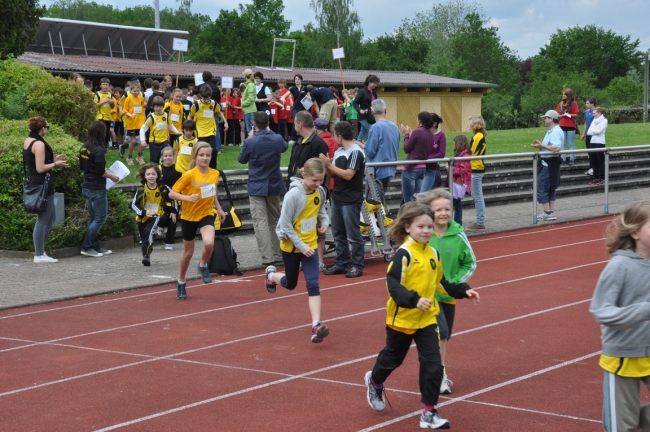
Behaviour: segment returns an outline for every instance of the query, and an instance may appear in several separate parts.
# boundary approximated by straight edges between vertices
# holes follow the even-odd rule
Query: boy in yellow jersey
[[[182,125],[186,118],[183,104],[181,102],[181,97],[182,93],[181,89],[177,88],[171,92],[171,100],[166,103],[163,110],[168,114],[175,128],[180,131],[182,130]],[[172,146],[176,146],[181,135],[182,134],[170,134],[170,142]]]
[[[112,118],[112,112],[116,107],[116,102],[110,90],[110,81],[107,77],[100,80],[100,91],[96,92],[94,96],[94,102],[98,110],[96,117],[96,120],[100,120],[104,122],[106,127],[105,147],[108,147]]]
[[[154,96],[153,101],[154,112],[149,114],[140,130],[140,140],[143,145],[147,145],[146,132],[151,129],[149,136],[149,145],[150,155],[149,162],[157,164],[160,163],[161,150],[170,145],[170,132],[177,134],[181,134],[174,126],[169,115],[163,112],[164,100],[161,96]]]
[[[196,122],[197,138],[201,141],[207,142],[211,145],[213,150],[209,166],[211,168],[216,169],[217,163],[217,145],[216,134],[217,128],[215,114],[219,115],[224,122],[226,131],[228,129],[227,122],[221,110],[220,104],[211,99],[212,94],[212,90],[209,86],[205,85],[200,89],[200,100],[195,102],[192,106],[189,118]]]
[[[182,174],[188,171],[192,158],[192,154],[193,148],[198,139],[193,136],[196,125],[193,120],[185,120],[183,123],[183,136],[181,136],[178,142],[174,144],[174,148],[176,156],[176,160],[175,169]]]
[[[138,145],[138,161],[141,165],[145,163],[142,157],[142,149],[139,132],[144,123],[145,115],[146,100],[141,93],[141,88],[139,84],[131,84],[130,94],[126,99],[124,103],[123,110],[125,117],[126,135],[125,142],[120,149],[119,155],[122,159],[125,153],[125,149],[128,145],[129,152],[127,162],[129,166],[133,166],[133,159],[132,157],[134,145]]]

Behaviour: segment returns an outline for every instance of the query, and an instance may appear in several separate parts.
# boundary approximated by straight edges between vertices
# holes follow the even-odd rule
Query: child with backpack
[[[289,290],[293,290],[297,286],[301,263],[304,273],[309,299],[309,307],[312,319],[311,342],[320,343],[329,333],[329,327],[321,323],[321,300],[318,281],[319,275],[318,235],[326,232],[329,222],[329,218],[324,206],[326,195],[325,190],[321,187],[325,176],[325,166],[319,158],[311,158],[304,163],[303,170],[303,178],[293,178],[289,191],[285,195],[280,216],[276,230],[277,235],[280,240],[285,273],[277,272],[276,267],[270,264],[266,269],[266,288],[270,293],[274,293],[278,284]]]

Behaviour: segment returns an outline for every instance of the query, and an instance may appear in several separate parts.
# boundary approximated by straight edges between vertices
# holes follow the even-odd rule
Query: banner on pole
[[[344,52],[344,48],[342,46],[341,48],[337,48],[333,49],[332,50],[333,59],[335,60],[345,58]]]
[[[189,40],[185,39],[174,38],[173,41],[173,50],[177,51],[186,52],[188,51],[188,41]]]

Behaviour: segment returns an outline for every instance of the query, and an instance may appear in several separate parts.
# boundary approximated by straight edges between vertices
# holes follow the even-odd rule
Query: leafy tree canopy
[[[0,59],[6,59],[12,56],[16,57],[24,52],[26,48],[33,43],[39,23],[39,18],[45,13],[45,8],[39,6],[38,0],[3,0],[2,19],[0,23]]]

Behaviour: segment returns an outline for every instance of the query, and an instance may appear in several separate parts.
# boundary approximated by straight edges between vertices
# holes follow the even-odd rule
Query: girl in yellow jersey
[[[630,205],[608,228],[607,252],[611,254],[611,259],[601,274],[591,302],[590,311],[601,326],[602,353],[599,364],[604,371],[604,392],[603,423],[605,432],[650,430],[650,404],[641,405],[639,389],[641,381],[650,390],[650,291],[648,283],[650,272],[650,200],[645,200]]]
[[[297,285],[301,262],[306,282],[309,298],[309,304],[312,320],[311,342],[320,343],[329,333],[329,327],[320,322],[321,302],[318,279],[319,275],[318,238],[317,233],[325,234],[329,223],[329,217],[324,207],[325,191],[321,186],[325,175],[325,168],[323,162],[318,158],[311,158],[305,162],[303,179],[293,177],[290,189],[284,197],[281,213],[276,230],[279,241],[286,273],[277,272],[275,266],[271,265],[266,268],[266,287],[269,292],[274,293],[278,283],[292,291]]]
[[[176,157],[175,169],[180,173],[186,172],[189,168],[192,158],[192,151],[194,146],[198,140],[194,136],[194,131],[196,126],[194,120],[185,120],[183,123],[183,133],[178,142],[174,144],[174,150]]]
[[[401,208],[390,233],[392,239],[401,244],[388,268],[387,281],[388,293],[386,328],[387,333],[386,346],[379,354],[373,369],[365,374],[368,402],[373,409],[380,411],[384,410],[383,384],[390,374],[403,362],[412,342],[416,343],[420,364],[419,381],[424,409],[420,419],[420,428],[446,429],[450,427],[449,422],[439,416],[435,408],[438,401],[443,372],[438,342],[438,330],[436,318],[439,312],[439,305],[435,298],[435,292],[445,292],[456,298],[468,298],[478,301],[480,296],[465,283],[453,284],[443,279],[443,272],[439,254],[427,244],[433,233],[434,215],[430,207],[416,202],[409,202]]]
[[[215,215],[219,217],[221,222],[225,222],[226,216],[219,203],[216,192],[219,175],[219,171],[209,168],[212,151],[210,144],[203,142],[198,142],[194,147],[190,169],[177,181],[169,195],[171,199],[184,202],[181,218],[182,222],[182,235],[184,242],[184,251],[180,261],[180,272],[177,287],[177,298],[183,300],[187,298],[185,276],[194,252],[194,241],[198,230],[201,234],[203,245],[203,249],[198,269],[204,283],[210,283],[212,279],[207,263],[213,251],[215,233],[214,229]]]
[[[171,100],[167,101],[164,107],[163,111],[168,114],[171,121],[174,126],[179,132],[179,134],[170,134],[170,143],[172,147],[175,147],[180,137],[181,137],[182,125],[186,118],[184,107],[181,101],[182,92],[180,88],[175,88],[171,94]]]

